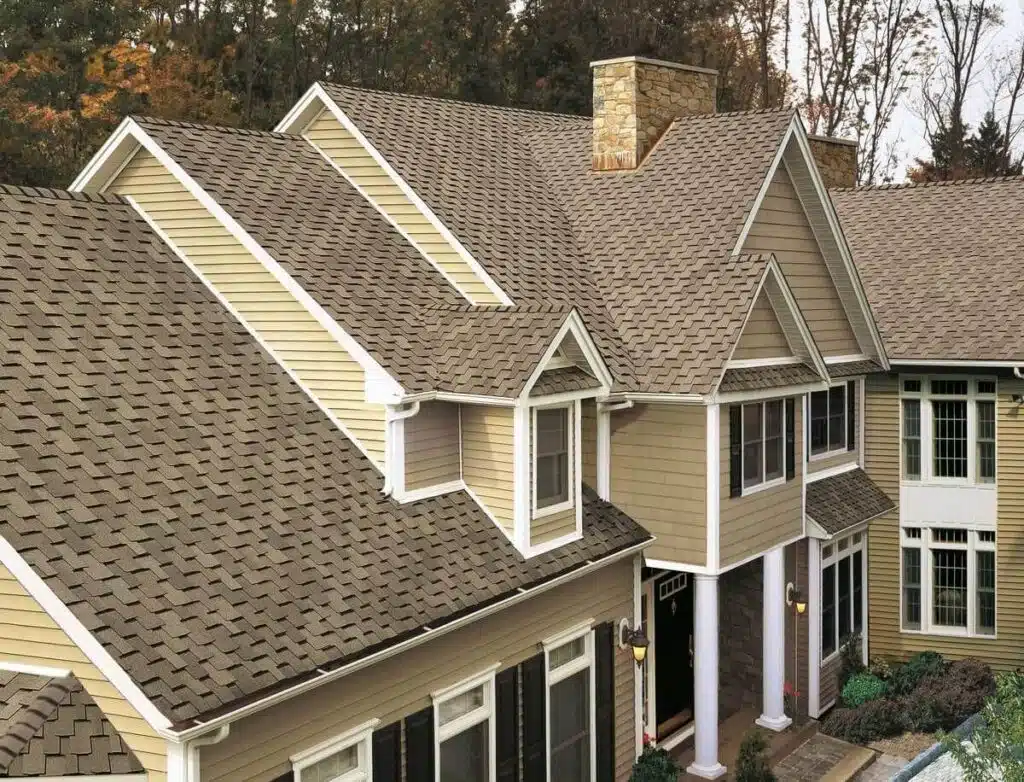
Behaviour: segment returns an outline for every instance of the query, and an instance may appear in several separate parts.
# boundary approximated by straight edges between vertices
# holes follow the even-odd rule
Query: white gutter
[[[439,391],[435,390],[408,394],[394,400],[394,404],[429,401],[442,401],[511,407],[515,406],[515,398]]]
[[[923,359],[890,359],[890,365],[909,366],[959,367],[985,367],[1018,369],[1022,366],[1020,360],[945,360]]]
[[[202,733],[183,740],[176,738],[169,741],[167,748],[167,776],[168,782],[200,782],[201,776],[201,769],[199,753],[199,748],[219,743],[228,737],[230,730],[230,724],[224,724],[209,732]]]
[[[611,394],[608,400],[613,401],[628,400],[640,403],[662,403],[685,404],[707,404],[707,398],[698,394],[646,393],[620,392]]]
[[[652,543],[652,539],[619,551],[603,559],[589,562],[580,568],[531,588],[521,588],[510,597],[435,628],[426,627],[424,631],[414,637],[335,669],[328,670],[320,669],[319,675],[227,713],[179,732],[174,737],[179,741],[188,741],[215,728],[224,727],[233,722],[328,683],[361,670],[493,614],[581,577],[591,572],[638,553]]]

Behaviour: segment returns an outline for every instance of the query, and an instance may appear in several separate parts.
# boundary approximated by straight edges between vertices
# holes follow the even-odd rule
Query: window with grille
[[[491,748],[494,729],[494,674],[487,674],[445,693],[433,696],[436,720],[435,757],[438,764],[438,775],[441,780],[458,780],[462,782],[490,782],[492,775]]]
[[[967,478],[967,400],[937,400],[932,402],[934,435],[933,444],[934,464],[934,476],[942,478]]]
[[[744,489],[784,480],[786,467],[785,450],[785,409],[783,400],[772,400],[742,405],[742,469]]]
[[[824,454],[834,451],[845,450],[847,446],[847,394],[852,392],[847,383],[842,383],[825,390],[810,393],[809,450],[812,456]]]
[[[915,399],[904,399],[902,403],[903,411],[903,476],[907,479],[919,479],[921,475],[921,454],[920,401]]]
[[[571,416],[569,406],[535,409],[534,418],[534,474],[535,510],[545,510],[549,512],[572,506],[572,453]]]
[[[570,782],[592,782],[592,772],[594,683],[593,678],[593,632],[588,632],[561,645],[547,648],[548,715],[549,719],[549,779]]]
[[[977,451],[977,470],[978,480],[982,482],[994,482],[996,475],[996,457],[995,442],[996,438],[995,425],[995,401],[980,400],[976,402],[977,416],[977,433],[976,437]]]
[[[370,778],[372,724],[362,727],[291,757],[294,779],[298,782],[368,782]]]
[[[865,611],[864,535],[857,533],[822,548],[821,588],[822,592],[821,613],[821,655],[823,660],[839,650],[852,635],[863,632]]]

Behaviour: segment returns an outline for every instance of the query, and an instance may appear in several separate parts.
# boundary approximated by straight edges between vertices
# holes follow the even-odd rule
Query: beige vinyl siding
[[[1024,383],[1005,378],[998,381],[997,422],[997,634],[995,638],[959,638],[934,634],[904,633],[900,632],[900,563],[899,514],[897,509],[869,525],[869,641],[871,654],[905,658],[919,651],[935,650],[951,658],[975,656],[1002,670],[1011,670],[1024,664],[1024,488],[1024,416],[1010,398],[1013,393],[1024,393]],[[900,467],[899,414],[900,407],[897,378],[893,375],[870,377],[867,384],[865,465],[867,472],[895,502],[899,501]]]
[[[542,652],[541,642],[585,620],[616,622],[633,614],[633,561],[626,560],[564,585],[408,651],[237,722],[224,742],[200,749],[203,782],[266,782],[290,771],[289,756],[338,735],[369,720],[378,718],[382,727],[431,705],[430,693],[452,685],[497,664],[504,670]],[[635,667],[628,652],[616,649],[616,752],[617,781],[626,782],[634,750],[633,678]]]
[[[762,292],[757,298],[732,357],[735,360],[739,360],[790,357],[792,353],[783,328],[766,294]]]
[[[848,386],[848,390],[853,392],[855,396],[855,402],[856,430],[858,439],[853,450],[847,450],[830,457],[817,459],[812,458],[808,461],[806,466],[809,474],[851,463],[857,463],[860,458],[862,444],[859,440],[860,434],[859,418],[862,414],[859,386],[865,381],[858,380]]]
[[[418,414],[405,420],[405,488],[410,491],[459,480],[461,475],[460,462],[459,406],[453,403],[434,401],[422,402]]]
[[[500,304],[500,300],[466,261],[402,190],[399,186],[350,132],[344,128],[330,111],[324,110],[306,129],[304,136],[324,154],[328,156],[354,183],[361,187],[374,204],[387,214],[454,283],[474,304]]]
[[[761,205],[744,245],[744,252],[774,253],[820,351],[824,356],[860,354],[860,348],[806,214],[786,170],[780,165]]]
[[[272,349],[286,367],[292,370],[326,408],[330,409],[378,464],[384,464],[384,406],[365,403],[364,371],[356,361],[305,308],[169,171],[146,150],[140,150],[108,189],[115,193],[132,196],[146,214],[154,221]]]
[[[775,547],[800,535],[803,530],[803,497],[801,473],[803,467],[802,408],[801,401],[798,397],[794,406],[796,415],[795,430],[797,434],[795,440],[796,473],[794,478],[777,487],[754,492],[743,497],[730,498],[730,425],[728,407],[722,406],[720,435],[720,561],[722,566],[728,566]]]
[[[706,563],[706,407],[700,406],[639,404],[632,408],[611,413],[611,501],[657,537],[657,541],[645,551],[649,558],[701,566]]]
[[[91,662],[72,640],[28,593],[10,571],[0,565],[0,661],[71,670],[136,755],[148,773],[148,780],[156,782],[166,780],[166,742]]]
[[[582,479],[585,484],[596,490],[597,484],[597,407],[595,399],[586,399],[581,402],[581,441]]]
[[[462,474],[465,482],[510,536],[513,532],[514,522],[514,437],[513,408],[465,404],[461,408],[462,460]]]
[[[531,521],[530,534],[530,545],[535,546],[540,545],[568,535],[574,534],[576,530],[576,508],[572,507],[564,511],[554,514],[536,517]]]

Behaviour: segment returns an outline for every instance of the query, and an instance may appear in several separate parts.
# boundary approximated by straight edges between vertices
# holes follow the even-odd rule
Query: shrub
[[[1002,674],[998,677],[996,694],[988,698],[982,712],[982,720],[975,728],[970,738],[971,747],[961,742],[961,737],[951,734],[943,735],[942,741],[964,772],[964,778],[969,782],[988,782],[993,779],[1014,780],[1024,779],[1024,674],[1019,672]]]
[[[645,743],[642,753],[635,763],[628,782],[676,782],[682,767],[663,749],[654,747]]]
[[[761,731],[754,730],[747,733],[741,744],[738,755],[735,776],[736,782],[775,782],[776,778],[770,768],[766,754],[768,743]]]
[[[883,680],[888,680],[892,676],[893,668],[889,661],[882,657],[874,657],[869,661],[868,672]]]
[[[989,666],[975,659],[970,658],[952,663],[942,674],[926,676],[908,698],[908,721],[914,729],[923,732],[932,732],[939,729],[950,730],[975,713],[981,710],[987,698],[996,692],[995,678]]]
[[[856,674],[849,679],[842,690],[841,697],[844,705],[851,708],[856,707],[866,702],[880,698],[886,693],[886,683],[878,677],[870,673],[865,672]]]
[[[897,697],[909,695],[925,677],[941,675],[945,668],[945,663],[942,657],[937,652],[926,651],[914,655],[905,663],[896,667],[893,671],[889,683],[889,688],[892,695]]]
[[[842,645],[840,649],[840,662],[838,682],[839,690],[842,692],[850,678],[865,671],[862,656],[862,641],[859,633],[854,633]]]
[[[821,724],[820,730],[827,735],[853,743],[861,744],[897,735],[905,731],[907,726],[903,703],[886,699],[879,699],[863,703],[855,708],[845,708],[841,707],[833,709]]]

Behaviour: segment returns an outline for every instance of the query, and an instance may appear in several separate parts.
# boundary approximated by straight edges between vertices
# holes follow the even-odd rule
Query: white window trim
[[[825,547],[832,546],[832,553],[827,557],[821,556],[818,569],[819,574],[818,585],[819,590],[818,611],[819,615],[818,654],[822,665],[830,663],[840,655],[843,642],[839,638],[838,605],[839,599],[838,562],[848,556],[851,560],[851,612],[853,609],[852,597],[853,587],[853,556],[856,552],[861,551],[862,588],[861,599],[863,628],[859,631],[863,638],[868,626],[868,590],[867,529],[864,528],[830,540],[821,542],[819,550],[823,553]],[[834,593],[836,617],[835,628],[835,648],[828,656],[824,656],[823,640],[821,636],[821,622],[820,615],[824,605],[824,572],[826,568],[836,564],[834,572]],[[838,545],[841,540],[849,540],[849,545],[840,552]],[[853,537],[858,534],[862,535],[860,541],[853,543]],[[851,613],[851,631],[853,629],[853,617]]]
[[[596,675],[595,638],[593,630],[593,619],[575,626],[558,635],[543,641],[545,673],[546,766],[547,778],[551,779],[552,734],[551,729],[551,686],[589,667],[589,702],[590,734],[589,738],[590,762],[590,781],[596,782]],[[550,652],[582,637],[585,639],[583,656],[558,668],[554,673],[550,669]]]
[[[496,782],[496,729],[495,706],[495,675],[500,667],[500,663],[495,663],[484,671],[460,682],[431,694],[433,709],[435,782],[441,782],[441,744],[446,740],[485,721],[488,721],[488,782]],[[439,723],[439,706],[446,701],[482,685],[484,694],[484,705],[458,718],[442,727]]]
[[[576,481],[576,454],[579,446],[575,441],[581,407],[581,402],[577,401],[568,403],[532,406],[531,411],[530,440],[531,460],[531,518],[536,519],[563,513],[575,507],[579,490]],[[539,410],[563,409],[567,411],[567,465],[568,499],[563,502],[541,508],[537,507],[537,414]]]
[[[295,754],[290,757],[296,782],[302,782],[302,770],[352,746],[359,746],[359,767],[340,776],[332,782],[369,782],[372,772],[372,733],[381,720],[374,719],[348,731]]]
[[[845,386],[843,410],[843,439],[844,443],[841,448],[832,449],[815,454],[811,450],[811,430],[812,422],[811,418],[812,400],[813,392],[808,394],[807,415],[807,436],[805,446],[807,450],[808,459],[810,463],[826,460],[850,453],[848,436],[849,430],[848,414],[849,410],[849,396],[852,392],[851,385],[855,383],[854,379],[831,384],[828,389],[821,390],[830,393],[832,389],[841,386]],[[830,421],[831,416],[827,414],[826,419]],[[825,437],[828,439],[828,432]],[[863,419],[863,414],[859,417]]]
[[[998,455],[999,430],[998,416],[998,379],[992,376],[974,376],[939,374],[920,375],[912,374],[901,374],[898,379],[899,385],[899,471],[901,486],[932,486],[959,487],[968,486],[995,491],[999,478]],[[933,407],[931,403],[937,400],[966,400],[967,422],[967,478],[950,478],[938,477],[933,474]],[[977,476],[977,401],[996,401],[995,430],[997,460],[995,481],[978,481]],[[905,477],[904,444],[904,425],[903,402],[907,399],[920,400],[920,451],[921,465],[920,478],[914,479]],[[930,385],[931,380],[967,380],[968,392],[966,396],[931,394]],[[980,394],[977,389],[979,382],[992,382],[996,384],[996,392],[992,394]],[[906,380],[920,381],[921,392],[909,392],[904,390]]]
[[[740,424],[740,470],[742,491],[740,496],[744,497],[787,484],[787,450],[786,439],[787,423],[786,402],[785,398],[768,399],[741,403]],[[742,408],[758,404],[761,408],[761,469],[762,481],[748,487],[744,485],[745,465],[745,415]],[[766,412],[767,404],[773,402],[781,402],[782,411],[781,426],[782,457],[781,461],[782,473],[780,477],[767,480],[763,480],[767,473],[766,464],[767,455],[766,438],[767,417]]]
[[[996,532],[995,526],[936,524],[932,526],[909,522],[901,525],[899,547],[899,627],[902,634],[974,638],[985,640],[997,640],[999,635],[998,606],[999,596],[998,533],[995,542],[979,541],[978,532]],[[959,628],[932,624],[932,589],[932,547],[967,550],[967,628]],[[977,551],[990,551],[994,553],[995,577],[995,598],[996,624],[994,633],[982,633],[977,631]],[[920,560],[921,622],[920,629],[905,628],[904,622],[903,548],[918,548],[921,552]],[[932,540],[932,529],[967,529],[967,544],[936,542]],[[907,528],[921,529],[920,538],[910,538],[906,532]]]

